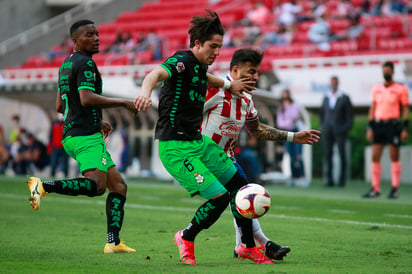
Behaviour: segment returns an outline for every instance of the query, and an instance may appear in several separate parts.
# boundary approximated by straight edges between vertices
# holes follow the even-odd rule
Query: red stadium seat
[[[145,64],[150,63],[153,59],[153,53],[149,51],[141,51],[136,53],[135,58],[134,60],[135,64]]]
[[[158,0],[156,1],[144,1],[140,9],[122,12],[113,22],[102,23],[98,25],[101,52],[105,49],[116,39],[117,31],[130,32],[135,39],[138,33],[142,32],[146,33],[153,30],[162,38],[165,51],[173,53],[177,50],[187,48],[189,21],[193,15],[202,14],[205,8],[218,11],[221,20],[227,32],[227,36],[236,37],[244,37],[245,26],[232,27],[242,20],[253,3],[259,0],[242,1],[238,4],[232,6],[233,0],[221,0],[214,4],[209,4],[209,0]],[[412,40],[406,35],[412,31],[412,27],[408,30],[403,24],[407,23],[412,25],[412,15],[396,15],[392,16],[361,16],[361,23],[366,27],[363,35],[356,41],[339,41],[331,43],[331,50],[325,54],[331,56],[340,55],[345,55],[357,53],[368,54],[371,49],[375,52],[403,52],[412,49]],[[325,53],[317,50],[315,45],[308,41],[307,32],[314,21],[299,22],[296,27],[292,45],[281,46],[271,45],[265,51],[265,58],[282,58],[320,56],[324,57]],[[131,57],[126,54],[120,55],[101,53],[94,56],[97,65],[129,65]],[[38,68],[59,66],[62,60],[57,58],[50,62],[40,55],[30,57],[22,64],[22,68]],[[333,32],[340,33],[349,27],[349,22],[345,19],[330,19],[329,23]],[[307,14],[313,9],[313,0],[298,0],[297,3],[303,8],[302,15]],[[217,61],[229,61],[235,48],[223,48]],[[149,51],[136,54],[142,62],[152,62],[153,57]],[[261,27],[263,33],[271,32],[276,30],[276,24],[269,24]],[[338,0],[327,1],[328,10],[333,12],[337,8]],[[364,0],[351,0],[355,7],[359,7]],[[60,45],[54,45],[51,49],[59,49]]]

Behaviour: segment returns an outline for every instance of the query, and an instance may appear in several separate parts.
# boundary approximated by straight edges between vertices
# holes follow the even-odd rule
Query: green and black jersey
[[[169,72],[169,79],[163,82],[160,92],[159,106],[158,110],[159,114],[159,118],[156,126],[155,137],[160,140],[197,140],[201,139],[200,127],[207,88],[207,72],[208,66],[200,63],[190,50],[185,51],[178,51],[164,62],[160,65]]]
[[[85,107],[81,105],[79,91],[83,89],[90,90],[99,95],[102,95],[102,79],[95,63],[92,58],[79,52],[74,52],[65,59],[59,70],[59,79],[58,85],[61,97],[64,116],[64,122],[63,137],[72,136],[84,136],[94,134],[101,131],[102,110],[94,107]]]

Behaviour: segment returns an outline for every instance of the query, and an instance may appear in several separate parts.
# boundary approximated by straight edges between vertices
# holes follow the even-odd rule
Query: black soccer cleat
[[[392,187],[390,192],[387,197],[389,199],[395,199],[399,198],[399,192],[398,188],[394,187]]]
[[[271,241],[268,241],[265,246],[265,255],[269,258],[275,260],[283,260],[283,256],[284,257],[291,251],[290,247],[286,246],[280,246]]]
[[[371,189],[366,193],[361,196],[364,198],[376,198],[380,197],[380,192],[375,191],[373,188]]]

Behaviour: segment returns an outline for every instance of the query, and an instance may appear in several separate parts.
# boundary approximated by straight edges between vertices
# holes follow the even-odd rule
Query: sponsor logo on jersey
[[[225,136],[233,138],[237,138],[239,131],[240,133],[241,127],[237,125],[234,121],[226,121],[228,122],[224,122],[219,126],[219,130],[221,130],[221,134],[224,136]]]

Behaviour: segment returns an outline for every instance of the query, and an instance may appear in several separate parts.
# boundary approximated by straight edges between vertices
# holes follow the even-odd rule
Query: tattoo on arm
[[[248,122],[246,122],[246,126],[252,135],[259,139],[269,140],[274,141],[281,142],[285,142],[287,139],[287,132],[269,126],[265,124],[260,123],[260,121],[256,119],[256,120]]]

